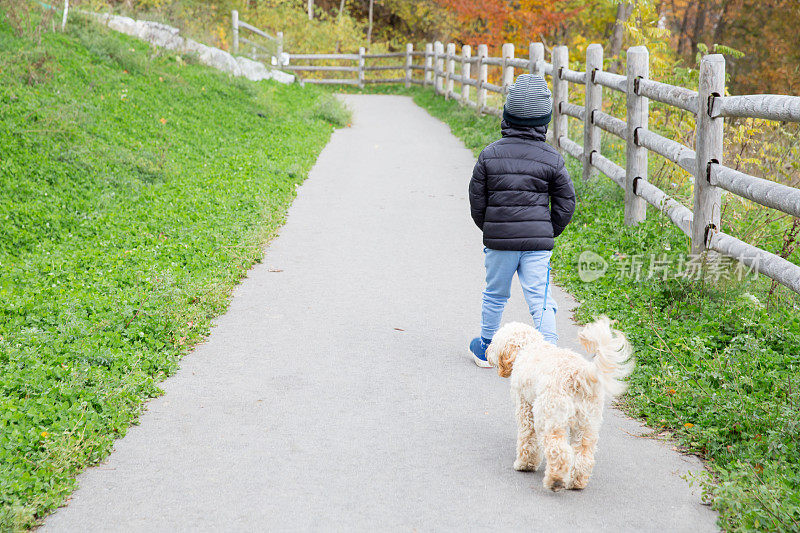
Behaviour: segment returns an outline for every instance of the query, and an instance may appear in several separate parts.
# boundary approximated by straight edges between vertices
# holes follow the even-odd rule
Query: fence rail
[[[284,39],[283,32],[277,32],[274,36],[254,26],[239,19],[239,15],[237,10],[233,10],[231,14],[232,24],[232,53],[237,56],[240,52],[240,42],[251,46],[251,56],[257,57],[256,49],[262,51],[266,56],[276,58],[275,64],[278,64],[283,53],[284,43]],[[274,44],[274,56],[272,49],[240,35],[240,30],[246,30],[265,39]]]
[[[480,113],[501,116],[499,106],[490,106],[489,93],[503,96],[514,81],[517,68],[550,78],[554,100],[552,125],[548,140],[565,154],[583,162],[583,179],[589,179],[601,171],[625,191],[625,224],[636,224],[645,219],[647,203],[662,212],[691,239],[692,253],[717,252],[734,259],[800,293],[800,267],[781,257],[741,241],[720,230],[721,192],[725,190],[761,205],[800,218],[800,190],[723,166],[723,117],[749,117],[780,121],[800,122],[800,97],[781,95],[724,96],[725,64],[722,55],[714,54],[702,57],[697,91],[649,79],[649,53],[643,46],[628,49],[626,75],[603,71],[603,48],[597,43],[586,48],[585,71],[570,69],[567,47],[557,46],[552,49],[550,62],[546,62],[542,43],[530,43],[527,58],[515,58],[514,45],[504,44],[500,57],[490,57],[487,45],[479,45],[475,52],[465,44],[458,53],[455,45],[434,42],[417,51],[409,43],[404,52],[367,54],[362,47],[357,54],[284,54],[290,63],[282,67],[297,72],[353,72],[355,77],[347,79],[304,78],[305,83],[351,84],[361,86],[371,83],[399,83],[429,86],[438,94],[472,108]],[[647,180],[648,153],[654,153],[674,163],[694,176],[693,204],[691,210]],[[695,147],[690,147],[648,130],[650,99],[692,114],[696,118]],[[624,168],[600,154],[600,129],[624,141],[626,147]],[[603,88],[626,94],[627,117],[623,120],[601,111]],[[579,120],[584,128],[582,144],[569,138],[567,118]],[[585,86],[584,106],[569,102],[570,84]],[[332,61],[355,62],[354,66],[320,66],[291,64],[295,61]],[[403,78],[365,78],[365,72],[403,71]],[[366,65],[367,61],[392,58],[403,59],[399,64]],[[492,81],[489,76],[490,68],[494,68]]]

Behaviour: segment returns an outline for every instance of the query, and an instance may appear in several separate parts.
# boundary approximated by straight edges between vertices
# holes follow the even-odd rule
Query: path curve
[[[467,341],[477,331],[483,274],[480,234],[471,221],[465,196],[474,157],[448,129],[404,96],[346,96],[354,115],[353,127],[336,131],[295,200],[283,230],[236,291],[228,313],[218,319],[209,339],[183,360],[180,371],[164,383],[165,395],[150,402],[139,426],[132,428],[105,463],[82,474],[70,504],[47,519],[45,531],[229,531],[233,530],[450,531],[496,530],[529,531],[713,531],[715,518],[679,475],[700,464],[654,441],[633,436],[642,432],[640,425],[609,408],[602,431],[594,476],[586,491],[551,494],[541,487],[542,474],[514,472],[515,421],[507,382],[491,371],[476,368],[466,356]],[[558,290],[560,333],[565,346],[577,347],[576,328],[568,318],[575,301]],[[526,320],[526,310],[517,284],[504,320]]]

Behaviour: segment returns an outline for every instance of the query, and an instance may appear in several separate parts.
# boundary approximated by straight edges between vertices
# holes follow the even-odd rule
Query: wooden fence
[[[239,15],[237,10],[233,10],[231,18],[232,20],[232,53],[237,56],[240,52],[240,42],[250,46],[250,55],[255,59],[263,57],[270,58],[274,58],[273,65],[278,65],[283,55],[283,49],[284,39],[283,32],[277,32],[274,36],[258,28],[239,19]],[[263,38],[275,48],[268,47],[239,34],[241,29]]]
[[[367,54],[362,46],[357,54],[284,54],[284,58],[289,62],[279,68],[293,71],[300,81],[304,83],[321,84],[335,84],[356,85],[362,88],[365,84],[386,83],[404,83],[409,84],[407,71],[416,53],[400,52]],[[367,60],[394,59],[404,59],[404,63],[400,65],[367,65]],[[337,78],[317,78],[301,77],[300,72],[336,73]],[[300,65],[292,64],[293,61],[300,61],[309,62],[320,61],[342,63],[348,63],[333,65],[316,65],[306,64]],[[396,77],[381,77],[367,78],[369,72],[394,72]],[[341,77],[342,73],[349,73],[350,77]]]
[[[499,105],[519,70],[550,77],[553,95],[553,120],[547,139],[563,153],[582,161],[582,178],[587,181],[601,171],[625,191],[625,224],[636,224],[644,220],[646,203],[661,211],[691,239],[692,253],[717,252],[734,259],[800,293],[800,267],[779,256],[744,242],[722,231],[720,226],[722,190],[726,190],[761,205],[800,218],[800,189],[746,174],[723,164],[723,117],[750,117],[770,120],[800,122],[800,97],[780,95],[725,96],[725,61],[723,55],[713,54],[702,57],[697,90],[674,86],[649,79],[649,52],[644,46],[628,49],[626,76],[603,71],[603,47],[597,43],[587,46],[584,71],[570,70],[567,46],[557,46],[552,49],[550,62],[546,61],[542,43],[530,43],[527,58],[516,58],[513,44],[503,44],[501,57],[489,57],[487,45],[478,45],[476,55],[467,44],[457,54],[455,44],[427,43],[424,50],[415,50],[411,43],[403,53],[366,54],[362,47],[357,54],[283,54],[289,61],[282,68],[296,72],[335,72],[339,78],[298,79],[307,83],[349,84],[361,87],[369,83],[399,83],[431,86],[436,93],[474,108],[480,113],[501,116],[500,106],[489,105],[489,94],[493,92]],[[650,99],[692,113],[696,117],[695,147],[689,147],[648,130]],[[691,210],[648,181],[648,156],[651,152],[666,158],[694,176],[693,206]],[[602,155],[600,149],[601,129],[626,143],[624,168]],[[603,89],[622,92],[626,99],[626,121],[602,112]],[[574,118],[582,123],[582,143],[569,139],[567,118]],[[584,85],[584,105],[578,105],[568,102],[570,84]],[[395,72],[403,76],[367,79],[367,73],[376,71]],[[367,65],[367,60],[390,58],[402,61],[391,65]],[[348,65],[312,65],[314,61],[344,62]],[[499,69],[492,78],[499,84],[490,82],[489,67]]]

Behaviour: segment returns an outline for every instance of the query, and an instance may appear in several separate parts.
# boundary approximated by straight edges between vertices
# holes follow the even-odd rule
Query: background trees
[[[800,87],[800,3],[796,0],[312,0],[248,0],[92,0],[105,3],[116,10],[137,12],[148,11],[223,47],[229,43],[229,13],[237,8],[246,20],[274,31],[283,31],[293,51],[353,50],[369,44],[380,49],[403,49],[406,42],[453,41],[464,44],[486,43],[493,49],[508,41],[524,49],[530,41],[542,41],[548,48],[555,43],[566,44],[579,51],[586,42],[600,42],[605,45],[608,70],[618,71],[621,65],[619,55],[627,47],[653,38],[664,44],[662,52],[686,67],[695,67],[697,53],[721,45],[744,53],[742,57],[727,53],[731,90],[740,93],[797,93]],[[313,9],[313,19],[309,20],[308,7]]]

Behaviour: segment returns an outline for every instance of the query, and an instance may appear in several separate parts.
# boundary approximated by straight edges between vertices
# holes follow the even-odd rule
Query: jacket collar
[[[547,125],[537,126],[521,126],[510,124],[505,120],[501,120],[501,133],[503,137],[515,137],[538,141],[545,141],[547,129]]]

